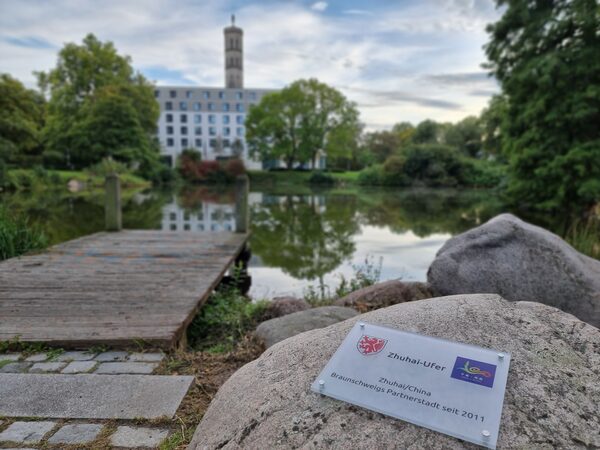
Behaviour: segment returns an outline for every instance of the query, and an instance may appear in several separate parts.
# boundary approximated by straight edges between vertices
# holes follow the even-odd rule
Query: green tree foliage
[[[508,192],[513,199],[523,205],[546,210],[584,208],[600,201],[600,31],[600,9],[597,0],[561,0],[532,2],[497,0],[497,5],[506,8],[502,17],[497,23],[488,26],[490,41],[486,47],[489,67],[500,82],[507,101],[508,119],[504,128],[503,143],[510,165]]]
[[[45,103],[43,96],[35,91],[28,89],[19,81],[6,74],[0,74],[0,167],[7,163],[16,165],[21,167],[39,164],[41,151],[40,132],[44,122]]]
[[[250,110],[246,121],[247,139],[251,154],[263,160],[282,159],[290,170],[296,163],[315,162],[319,151],[329,152],[338,157],[349,151],[346,142],[356,136],[355,129],[359,127],[358,113],[354,104],[350,102],[338,91],[314,79],[296,81],[279,92],[266,95],[261,102]]]
[[[505,96],[501,95],[495,95],[491,99],[487,108],[482,111],[480,119],[482,134],[482,153],[487,156],[492,156],[497,159],[504,160],[502,151],[503,145],[503,130],[506,126],[505,121],[508,120],[507,111],[507,102]]]
[[[436,122],[428,119],[423,121],[419,123],[412,134],[411,141],[416,144],[426,144],[439,143],[442,141],[443,133],[443,128],[442,124]]]
[[[456,148],[461,152],[468,156],[475,157],[479,156],[482,146],[482,133],[480,119],[474,116],[470,116],[457,123],[448,125],[444,135],[444,143]]]
[[[158,163],[158,148],[153,136],[160,109],[154,98],[152,85],[139,73],[134,72],[129,57],[119,55],[111,42],[102,43],[91,33],[83,41],[82,45],[68,43],[60,52],[56,67],[47,73],[38,73],[38,80],[42,89],[49,93],[48,118],[44,133],[47,144],[45,157],[57,167],[83,168],[110,156],[119,161],[138,167],[143,171],[152,171]]]

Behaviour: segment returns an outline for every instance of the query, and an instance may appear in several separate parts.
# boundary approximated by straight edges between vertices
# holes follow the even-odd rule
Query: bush
[[[382,165],[377,164],[366,168],[360,171],[358,177],[358,183],[362,185],[384,185],[383,180],[384,178]]]
[[[462,162],[463,164],[463,168],[461,174],[461,184],[474,187],[497,187],[502,185],[506,178],[506,166],[499,163],[487,160],[481,160],[469,158],[464,158]]]
[[[21,255],[32,250],[45,248],[48,243],[44,234],[36,228],[30,226],[24,218],[20,217],[10,216],[5,209],[0,208],[0,261],[6,259]]]
[[[331,175],[327,173],[321,171],[317,171],[312,174],[308,180],[310,184],[325,185],[332,185],[336,183],[335,178]]]
[[[96,176],[105,177],[110,174],[114,173],[119,175],[124,174],[130,173],[130,171],[126,165],[111,158],[112,157],[108,157],[103,159],[99,162],[87,168],[85,172],[92,176]]]
[[[241,159],[235,158],[237,159],[232,159],[228,160],[225,164],[224,170],[228,177],[232,179],[238,176],[246,173],[246,169],[244,164]]]

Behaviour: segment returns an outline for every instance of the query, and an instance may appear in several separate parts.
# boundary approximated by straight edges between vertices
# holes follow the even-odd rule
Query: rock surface
[[[351,307],[361,312],[365,312],[397,304],[415,300],[419,300],[432,297],[429,287],[426,283],[416,282],[403,282],[399,280],[390,280],[360,289],[349,294],[335,301],[335,305]]]
[[[310,305],[305,300],[292,297],[277,297],[270,301],[265,311],[265,317],[269,319],[279,317],[293,313],[310,309]]]
[[[307,331],[325,327],[338,322],[348,319],[358,314],[354,309],[337,306],[325,306],[297,312],[263,322],[258,326],[256,332],[257,336],[263,340],[267,348],[285,339]]]
[[[479,294],[436,298],[401,304],[371,312],[326,328],[301,334],[267,349],[261,357],[238,370],[220,389],[196,431],[190,449],[275,448],[330,448],[475,449],[479,447],[442,434],[313,393],[308,388],[356,321],[361,320],[395,328],[511,352],[512,356],[498,443],[498,449],[517,448],[596,448],[600,446],[600,412],[597,407],[600,402],[600,330],[557,309],[533,302],[507,302],[497,295]]]
[[[482,225],[450,239],[439,251],[428,272],[428,281],[436,295],[447,295],[467,293],[496,293],[511,301],[536,301],[562,309],[595,326],[600,328],[600,262],[579,253],[559,237],[544,229],[527,223],[510,214],[502,214]]]

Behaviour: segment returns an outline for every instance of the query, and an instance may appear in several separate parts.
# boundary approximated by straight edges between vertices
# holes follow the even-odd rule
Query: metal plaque
[[[311,387],[316,392],[492,449],[496,447],[511,354],[365,323],[356,323]]]

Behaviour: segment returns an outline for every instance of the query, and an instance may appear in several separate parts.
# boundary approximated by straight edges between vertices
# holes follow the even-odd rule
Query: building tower
[[[235,26],[235,16],[231,15],[231,26],[224,28],[225,50],[225,84],[226,88],[243,89],[243,30],[240,28]]]

